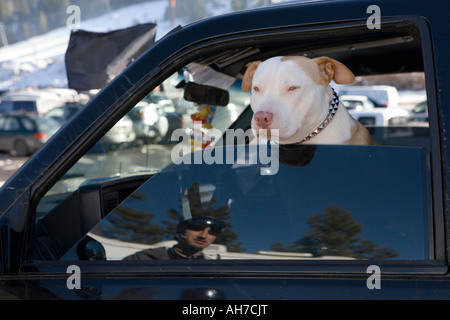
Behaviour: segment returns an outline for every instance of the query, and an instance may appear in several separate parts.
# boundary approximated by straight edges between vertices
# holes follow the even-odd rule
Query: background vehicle
[[[183,299],[194,295],[199,299],[209,299],[211,292],[221,293],[213,297],[236,300],[363,299],[450,299],[448,209],[449,127],[450,98],[447,26],[449,2],[437,0],[425,3],[419,0],[377,1],[381,9],[380,28],[368,29],[367,1],[337,1],[288,3],[206,19],[175,30],[158,42],[117,77],[72,118],[0,188],[0,293],[7,298],[32,299]],[[232,96],[250,62],[287,54],[308,56],[327,55],[343,63],[357,76],[419,72],[424,73],[429,125],[418,128],[406,125],[407,130],[395,135],[381,135],[377,146],[249,144],[252,109]],[[181,134],[176,144],[143,145],[111,151],[97,147],[110,129],[151,93],[162,89],[171,100],[186,100],[188,117],[204,120],[198,137]],[[128,250],[156,245],[172,239],[177,222],[190,214],[222,218],[227,230],[215,242],[220,259],[200,261],[121,261],[123,245]],[[205,86],[205,95],[192,100],[184,99],[186,89],[179,86],[180,79]],[[215,148],[193,148],[192,139],[213,139]],[[231,98],[221,105],[214,97],[225,90]],[[78,276],[81,285],[76,289],[70,281]],[[170,308],[167,312],[179,316],[179,309]],[[380,289],[373,285],[373,281],[381,281]],[[102,162],[90,166],[98,156]]]
[[[398,107],[399,103],[398,102],[398,92],[396,88],[392,86],[382,85],[374,85],[370,86],[345,86],[339,87],[339,95],[363,95],[368,97],[375,101],[382,106],[392,108]]]
[[[138,131],[136,131],[135,123],[131,117],[134,111],[132,110],[128,116],[122,119],[107,133],[102,141],[106,145],[103,147],[111,149],[116,149],[122,146],[134,143],[138,135]],[[55,107],[48,111],[45,116],[53,119],[61,125],[63,125],[85,106],[77,103],[67,103],[63,106]]]
[[[160,141],[168,134],[169,124],[167,119],[158,108],[157,105],[142,101],[134,107],[128,114],[133,122],[133,127],[136,134],[136,139],[141,139],[148,143],[149,142],[155,143]]]
[[[62,106],[58,106],[51,109],[47,112],[46,111],[45,116],[53,119],[62,125],[63,124],[76,114],[76,113],[84,106],[76,103],[66,103],[66,104]]]
[[[1,96],[0,105],[0,113],[6,113],[10,112],[17,111],[33,112],[39,114],[44,114],[48,111],[54,107],[63,105],[65,102],[58,94],[44,91],[14,91],[5,93]]]
[[[115,149],[122,146],[126,146],[129,144],[134,142],[136,138],[136,134],[133,126],[133,122],[131,118],[127,115],[120,120],[116,123],[114,127],[109,130],[102,140],[106,148],[111,149]]]
[[[0,150],[9,152],[14,155],[19,156],[27,156],[39,149],[59,128],[59,124],[52,119],[37,115],[20,113],[13,113],[0,116]]]
[[[408,119],[412,122],[424,123],[428,123],[428,112],[427,101],[423,101],[415,106],[411,111],[410,118]]]
[[[402,108],[397,108],[387,109],[383,109],[361,110],[349,110],[351,115],[360,122],[366,126],[384,126],[407,125],[410,119],[410,113]]]
[[[339,98],[340,100],[344,105],[347,109],[356,111],[367,110],[373,109],[379,107],[384,107],[384,105],[382,105],[373,100],[366,96],[360,95],[341,95]]]

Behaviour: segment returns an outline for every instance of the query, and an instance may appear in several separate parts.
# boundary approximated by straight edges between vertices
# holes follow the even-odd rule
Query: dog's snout
[[[273,118],[273,113],[269,112],[261,111],[259,111],[254,114],[254,118],[257,125],[261,128],[265,129],[269,127],[272,122]]]

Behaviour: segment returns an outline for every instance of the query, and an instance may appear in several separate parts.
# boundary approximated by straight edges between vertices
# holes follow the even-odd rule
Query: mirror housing
[[[78,258],[81,260],[106,260],[106,252],[102,244],[96,240],[89,236],[85,236],[77,245],[77,249],[76,247]]]
[[[219,106],[227,106],[229,102],[229,95],[228,91],[223,89],[211,86],[199,84],[192,82],[187,82],[184,87],[184,99],[188,101],[194,102],[200,104]]]

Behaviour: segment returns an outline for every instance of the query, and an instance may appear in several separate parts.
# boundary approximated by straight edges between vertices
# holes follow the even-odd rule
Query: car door
[[[214,19],[176,31],[159,42],[71,119],[2,190],[2,195],[15,195],[14,204],[2,199],[2,242],[3,266],[2,291],[21,298],[46,297],[72,299],[208,299],[316,299],[438,298],[449,297],[444,221],[445,196],[437,88],[428,23],[417,15],[383,19],[381,31],[372,33],[350,4],[343,7],[329,3],[318,6],[286,6]],[[240,89],[241,76],[251,61],[287,54],[314,56],[329,55],[344,62],[359,76],[398,73],[411,76],[410,72],[420,72],[430,113],[429,124],[423,127],[374,127],[369,130],[380,146],[281,146],[257,142],[250,129],[251,110],[249,95]],[[171,144],[134,145],[120,150],[107,150],[98,142],[116,122],[148,95],[163,89],[183,113],[186,126],[172,135]],[[190,214],[222,219],[226,227],[204,261],[131,261],[123,258],[138,251],[156,247],[171,248],[178,221]],[[216,100],[191,100],[185,91],[189,82],[203,85],[216,93],[226,90],[231,97],[223,106]],[[339,21],[323,20],[320,9],[344,11],[346,15]],[[384,61],[389,58],[392,64],[387,72]],[[48,156],[50,150],[61,155],[56,158]],[[269,12],[278,19],[266,19]],[[410,59],[405,63],[405,51]]]

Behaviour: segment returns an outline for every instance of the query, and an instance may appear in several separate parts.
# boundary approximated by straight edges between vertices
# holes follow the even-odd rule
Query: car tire
[[[17,156],[26,156],[30,154],[30,151],[28,146],[24,140],[17,140],[14,142],[13,149],[11,152],[12,155]]]

